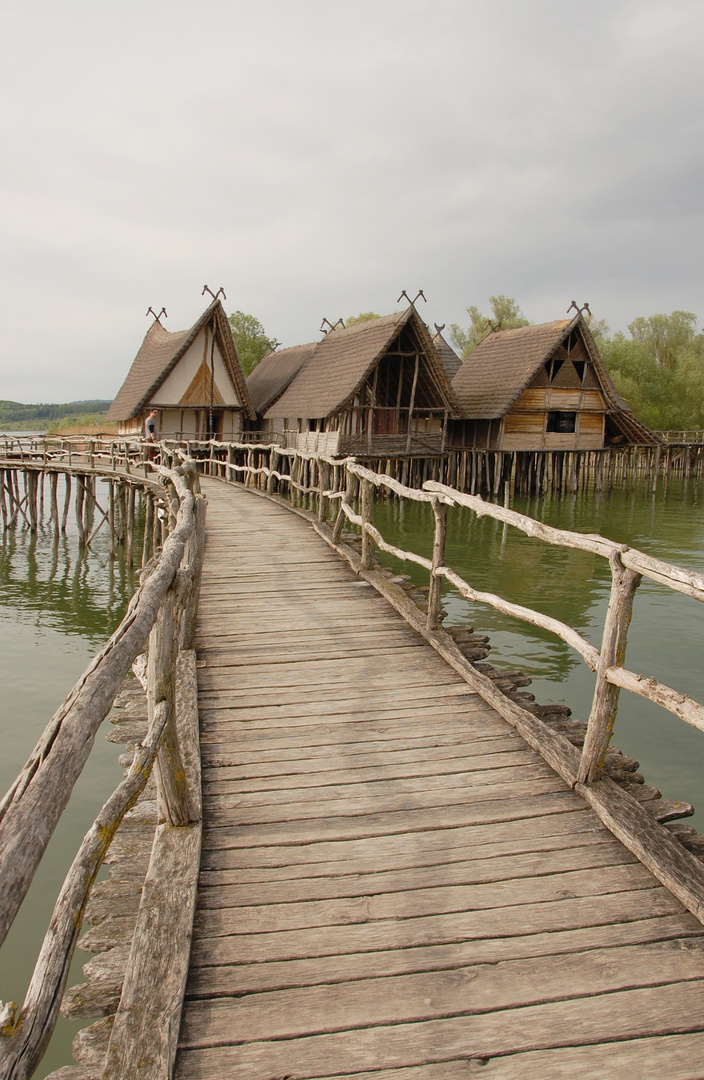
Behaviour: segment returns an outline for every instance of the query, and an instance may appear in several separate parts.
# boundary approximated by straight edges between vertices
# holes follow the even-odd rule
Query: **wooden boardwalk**
[[[537,1080],[620,1077],[695,1080],[704,1074],[704,928],[609,832],[538,756],[365,582],[359,581],[303,520],[252,493],[204,479],[209,505],[198,642],[204,809],[203,857],[189,979],[176,1066],[177,1080],[285,1080],[342,1077],[370,1080]]]

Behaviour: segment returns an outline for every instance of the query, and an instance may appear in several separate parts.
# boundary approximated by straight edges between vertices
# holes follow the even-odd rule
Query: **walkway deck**
[[[209,504],[198,646],[205,826],[199,901],[176,1073],[178,1080],[292,1080],[343,1076],[369,1080],[533,1080],[621,1077],[693,1080],[704,1070],[704,928],[608,833],[589,809],[372,589],[353,575],[303,521],[264,499],[216,481],[203,481]]]

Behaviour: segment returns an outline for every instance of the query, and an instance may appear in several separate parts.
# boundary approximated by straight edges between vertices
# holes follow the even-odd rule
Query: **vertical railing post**
[[[328,489],[329,479],[329,464],[318,459],[318,477],[319,481],[318,498],[318,521],[323,522],[326,516],[326,507],[327,501],[323,493]]]
[[[279,455],[277,450],[272,445],[269,458],[269,474],[267,477],[266,490],[268,494],[273,494],[275,485],[275,480],[274,473],[277,468]]]
[[[441,603],[441,579],[437,573],[438,568],[444,565],[445,546],[447,527],[447,505],[443,503],[437,498],[433,498],[432,507],[435,520],[434,540],[428,599],[427,629],[435,629],[440,625]]]
[[[364,477],[361,482],[361,495],[362,541],[361,564],[362,569],[368,570],[372,568],[372,561],[374,546],[373,541],[367,530],[366,526],[372,523],[373,516],[374,484]]]
[[[347,476],[345,493],[340,503],[333,528],[332,537],[333,544],[337,545],[340,543],[342,531],[346,520],[346,516],[342,507],[342,503],[351,504],[356,488],[357,478],[345,468]]]
[[[183,605],[180,638],[180,648],[186,650],[195,649],[195,639],[196,619],[199,599],[205,537],[206,499],[197,496],[194,500],[194,526],[193,531],[186,544],[183,563],[190,571],[191,575]]]
[[[625,658],[628,628],[631,618],[635,592],[642,579],[641,575],[624,567],[619,550],[612,550],[609,557],[612,574],[612,588],[605,621],[594,696],[576,783],[590,783],[599,778],[612,733],[618,705],[619,688],[606,680],[606,671],[611,667],[622,666]]]

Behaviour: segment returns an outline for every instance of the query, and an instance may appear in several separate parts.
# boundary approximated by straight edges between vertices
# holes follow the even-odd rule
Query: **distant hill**
[[[49,424],[66,418],[100,414],[104,415],[111,404],[111,400],[99,400],[77,401],[60,404],[45,403],[35,404],[24,404],[7,400],[0,400],[0,430],[7,428],[21,429],[44,428]]]

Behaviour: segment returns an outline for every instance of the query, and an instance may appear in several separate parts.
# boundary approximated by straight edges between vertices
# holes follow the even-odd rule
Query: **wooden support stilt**
[[[78,533],[79,544],[82,548],[85,544],[85,532],[83,510],[85,495],[84,477],[80,475],[76,475],[75,512],[76,525]]]
[[[116,550],[115,521],[115,484],[112,478],[109,482],[108,499],[108,517],[109,539],[109,551],[111,558],[115,557]]]
[[[8,510],[6,498],[5,483],[5,470],[0,470],[0,512],[2,516],[3,530],[7,530],[8,524]]]
[[[58,536],[60,531],[60,527],[58,503],[58,472],[51,472],[49,477],[50,481],[50,521],[53,526],[54,535]]]
[[[67,523],[71,497],[71,489],[72,481],[70,473],[66,473],[64,477],[65,490],[64,497],[64,502],[61,523],[61,533],[65,534],[67,529]]]
[[[135,501],[136,489],[134,485],[130,483],[127,498],[127,512],[126,535],[126,556],[128,565],[132,566],[134,562],[134,537],[135,515]]]
[[[35,534],[38,529],[38,485],[39,475],[37,471],[32,470],[27,472],[26,477],[26,485],[28,500],[28,509],[30,521],[30,531]]]

